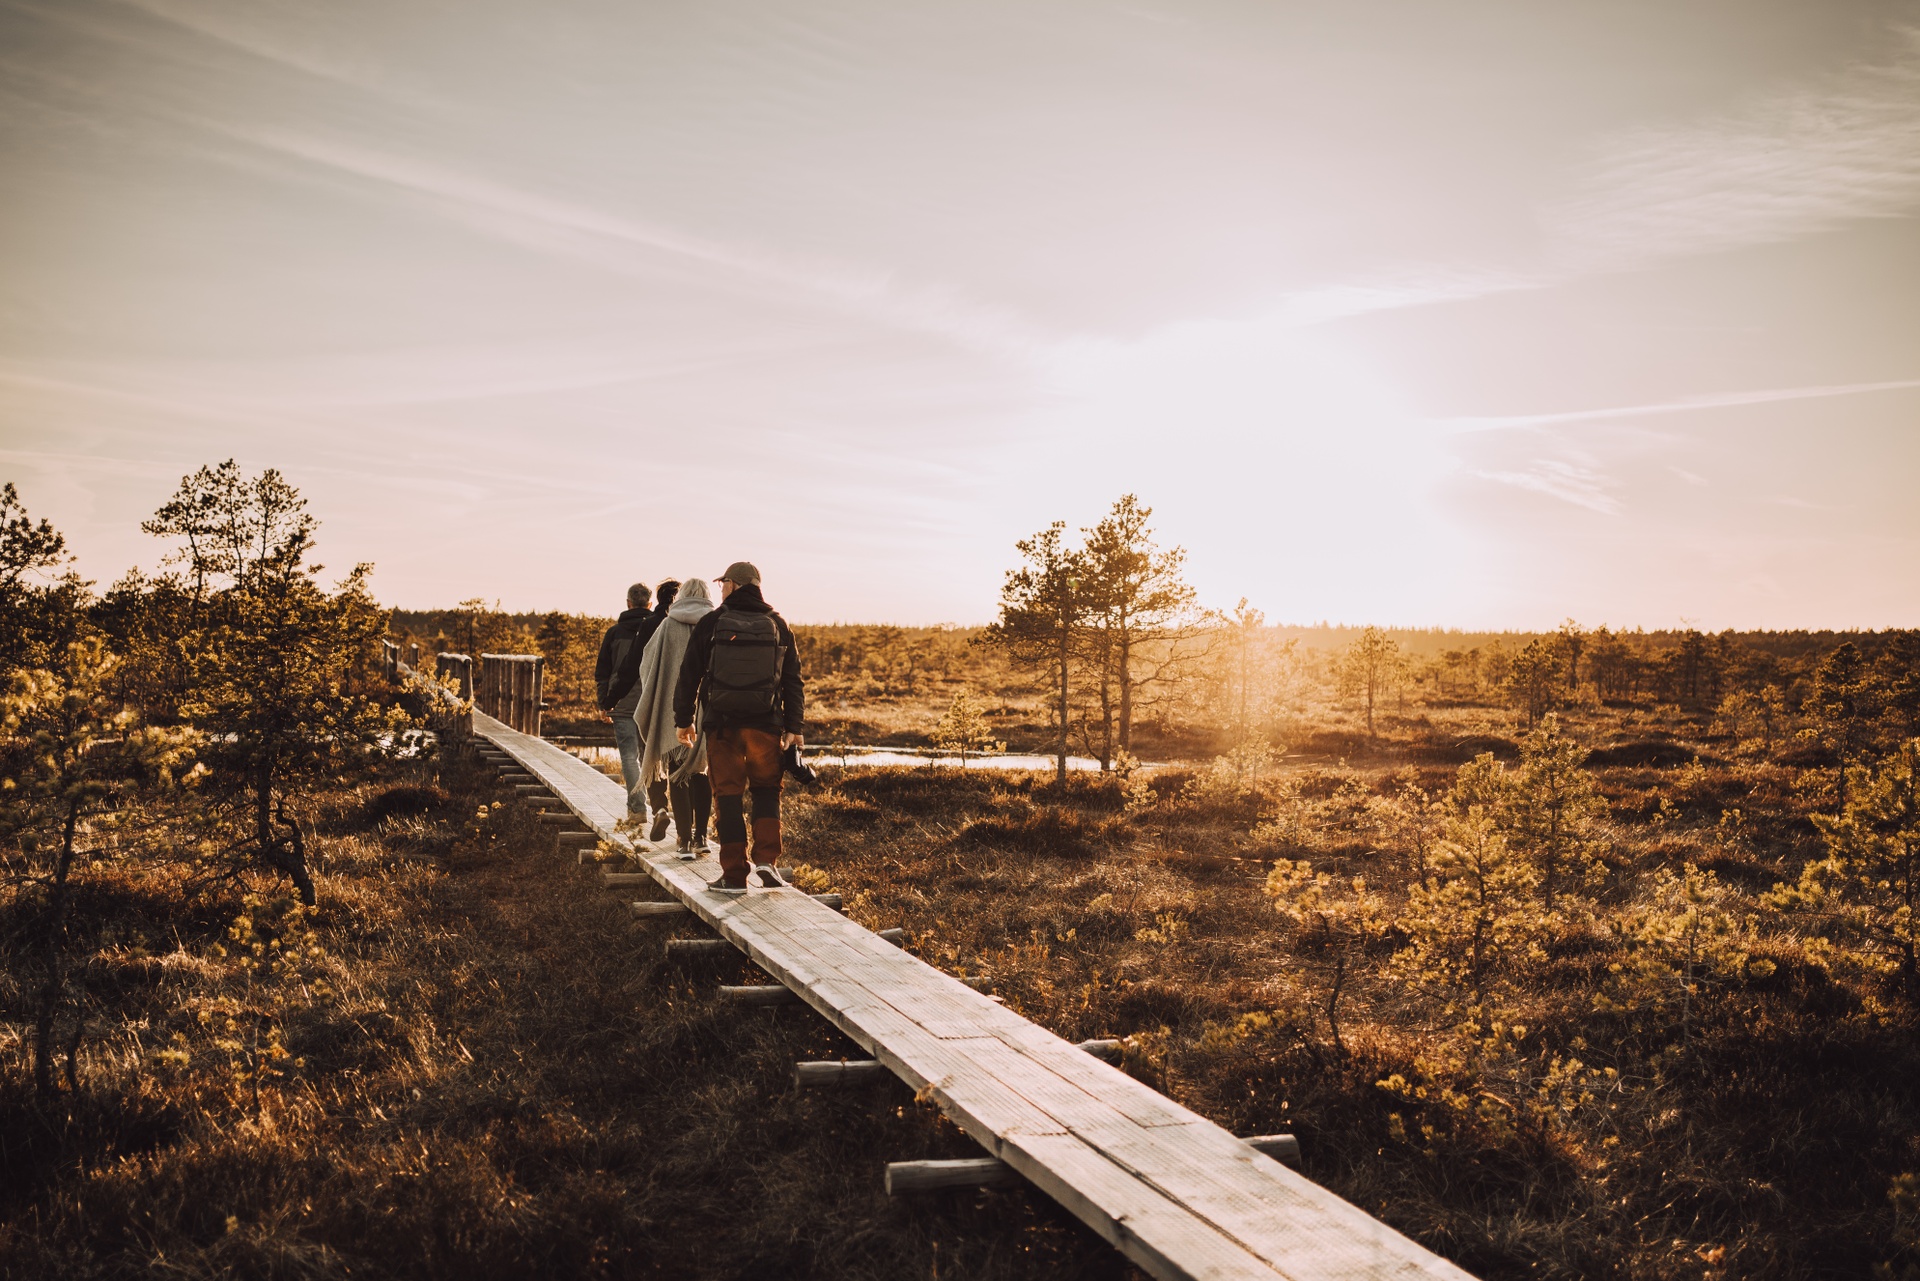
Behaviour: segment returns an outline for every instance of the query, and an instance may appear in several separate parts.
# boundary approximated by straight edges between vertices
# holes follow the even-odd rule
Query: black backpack
[[[773,614],[722,609],[716,614],[708,672],[706,705],[709,714],[720,721],[762,720],[775,716],[779,708],[783,651]]]

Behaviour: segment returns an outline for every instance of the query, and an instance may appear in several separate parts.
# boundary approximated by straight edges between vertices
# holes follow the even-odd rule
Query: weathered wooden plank
[[[924,1160],[889,1163],[885,1171],[888,1194],[960,1187],[971,1188],[1005,1183],[1017,1177],[1012,1167],[999,1158],[986,1157],[954,1160]],[[863,1083],[886,1075],[878,1062],[825,1062],[796,1064],[796,1084],[804,1088],[831,1088]],[[1283,1160],[1298,1161],[1298,1140],[1289,1134],[1242,1139],[1248,1147]]]

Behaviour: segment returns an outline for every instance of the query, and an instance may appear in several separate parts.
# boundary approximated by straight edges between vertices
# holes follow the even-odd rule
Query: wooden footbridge
[[[627,847],[644,872],[608,876],[610,884],[653,883],[671,897],[634,906],[640,915],[693,913],[780,984],[723,990],[733,999],[758,1003],[805,1002],[873,1056],[874,1061],[936,1104],[990,1155],[978,1162],[913,1163],[923,1182],[984,1182],[990,1175],[1020,1176],[1061,1204],[1146,1271],[1159,1278],[1466,1279],[1465,1273],[1235,1136],[796,889],[757,890],[735,898],[706,891],[719,866],[711,857],[683,863],[672,850],[615,831],[626,814],[624,788],[578,757],[477,710],[472,717],[475,745],[484,757],[515,776],[528,795],[556,797],[587,830],[579,839]]]

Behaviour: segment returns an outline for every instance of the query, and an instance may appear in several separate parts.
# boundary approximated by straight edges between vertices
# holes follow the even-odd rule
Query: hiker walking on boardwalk
[[[645,583],[637,583],[627,589],[627,608],[603,636],[596,663],[595,677],[598,706],[611,719],[628,793],[628,812],[645,814],[647,802],[645,792],[636,788],[640,778],[640,740],[632,714],[639,698],[638,672],[641,657],[662,616],[648,609],[654,592]]]
[[[792,631],[762,598],[758,568],[744,561],[731,564],[719,580],[723,604],[694,625],[673,698],[679,742],[691,747],[696,742],[696,714],[705,736],[720,848],[721,876],[711,887],[718,893],[740,893],[746,889],[749,875],[748,838],[743,802],[749,792],[753,803],[751,872],[764,887],[777,887],[785,883],[775,868],[782,848],[779,809],[783,750],[803,745],[804,720],[803,677]]]
[[[706,740],[697,734],[692,745],[675,742],[674,704],[679,677],[696,624],[714,610],[706,581],[691,577],[679,585],[678,593],[642,655],[640,671],[640,694],[633,717],[644,745],[638,774],[650,786],[664,774],[679,853],[685,860],[704,854],[712,794],[707,768]],[[664,834],[666,813],[656,812],[650,838],[657,842]]]

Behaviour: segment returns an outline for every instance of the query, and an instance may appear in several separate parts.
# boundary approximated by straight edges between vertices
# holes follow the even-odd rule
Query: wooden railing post
[[[477,703],[480,709],[518,731],[537,737],[540,733],[544,680],[544,657],[539,655],[482,654]]]
[[[473,663],[470,656],[453,653],[443,653],[436,656],[435,672],[442,681],[452,681],[456,686],[456,692],[464,701],[474,697],[474,682]]]

